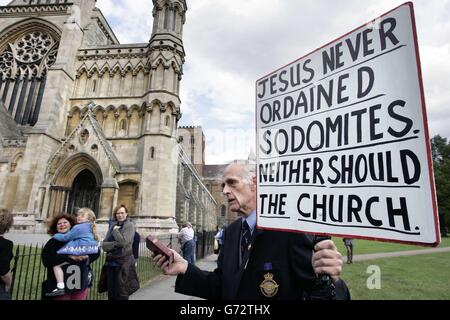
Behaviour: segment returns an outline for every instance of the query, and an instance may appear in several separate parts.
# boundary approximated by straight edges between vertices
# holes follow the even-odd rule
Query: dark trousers
[[[346,245],[347,253],[347,263],[352,263],[353,257],[353,245]]]
[[[124,297],[119,295],[120,290],[119,283],[118,279],[120,271],[121,266],[109,266],[105,269],[107,270],[108,294],[108,300],[128,300],[128,297],[124,298]]]
[[[184,244],[182,250],[184,260],[185,258],[189,263],[194,264],[195,264],[195,241],[193,240],[189,240]]]

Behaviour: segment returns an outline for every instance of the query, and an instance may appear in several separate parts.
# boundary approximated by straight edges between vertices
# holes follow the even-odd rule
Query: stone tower
[[[15,0],[0,9],[0,204],[14,212],[16,228],[32,231],[39,228],[45,220],[60,212],[74,213],[78,207],[86,206],[94,208],[100,226],[106,226],[114,207],[120,204],[126,204],[138,229],[156,232],[172,231],[177,228],[176,218],[177,170],[181,155],[177,141],[177,123],[181,116],[179,90],[185,56],[182,37],[187,8],[186,0],[153,0],[153,29],[148,43],[120,44],[94,0]],[[199,201],[214,205],[214,199],[206,192],[200,192],[204,186],[199,184]]]
[[[200,176],[204,176],[205,154],[205,136],[203,130],[201,126],[183,126],[178,128],[178,140],[186,154],[190,159]]]
[[[150,79],[150,87],[146,100],[152,106],[146,111],[151,113],[148,131],[144,141],[143,168],[141,184],[142,198],[148,201],[143,202],[141,210],[145,212],[145,216],[141,216],[141,226],[158,229],[177,228],[176,222],[175,209],[178,157],[177,132],[177,123],[181,117],[179,91],[183,65],[185,60],[185,53],[182,40],[183,27],[186,17],[187,6],[185,0],[153,0],[154,7],[153,12],[154,23],[149,45],[149,59],[148,63],[151,67],[153,75]],[[156,159],[156,165],[152,159]]]

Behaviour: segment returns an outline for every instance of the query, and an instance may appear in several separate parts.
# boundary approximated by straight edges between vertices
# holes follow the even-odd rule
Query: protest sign
[[[256,84],[257,168],[258,192],[258,226],[267,229],[295,231],[436,246],[440,241],[436,200],[423,88],[413,7],[412,3],[406,3],[330,43],[258,80]]]

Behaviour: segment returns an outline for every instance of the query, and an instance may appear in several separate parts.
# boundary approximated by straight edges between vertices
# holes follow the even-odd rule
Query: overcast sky
[[[181,88],[182,109],[183,115],[180,125],[202,125],[206,138],[206,160],[208,164],[222,163],[237,158],[246,158],[254,144],[255,80],[302,56],[399,5],[405,1],[381,0],[362,1],[358,0],[187,0],[188,6],[187,19],[184,28],[184,40],[186,60]],[[450,0],[418,0],[414,2],[430,131],[431,136],[439,134],[450,139]],[[121,43],[148,42],[151,33],[152,19],[152,0],[98,0],[97,5],[103,12]],[[1,5],[10,1],[0,0]]]

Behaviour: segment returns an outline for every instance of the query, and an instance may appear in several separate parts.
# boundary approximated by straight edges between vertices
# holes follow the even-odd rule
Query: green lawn
[[[356,262],[350,265],[345,264],[343,270],[342,277],[346,282],[350,290],[353,300],[430,300],[428,299],[450,300],[450,253],[439,253],[422,255],[380,259],[361,262]],[[381,289],[377,289],[369,290],[367,286],[368,279],[372,274],[367,272],[369,266],[377,266],[380,268],[381,280]]]
[[[391,252],[411,250],[430,249],[430,247],[425,247],[413,245],[407,245],[395,243],[389,243],[385,242],[373,241],[354,239],[354,255],[365,254]],[[345,247],[341,238],[334,237],[333,240],[341,254],[345,256],[346,255],[346,251]],[[442,238],[442,241],[439,247],[450,247],[450,237],[445,237],[447,238]]]

